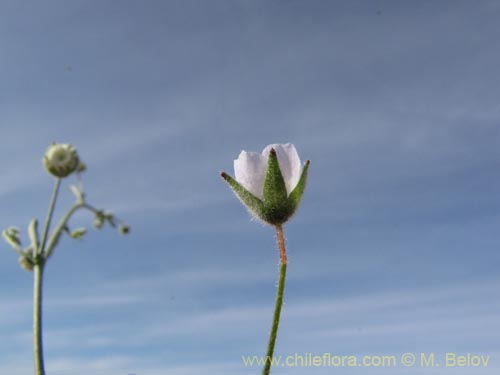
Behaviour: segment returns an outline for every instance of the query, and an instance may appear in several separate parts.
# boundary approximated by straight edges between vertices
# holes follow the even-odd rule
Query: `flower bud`
[[[20,256],[18,261],[20,266],[25,270],[29,272],[33,271],[34,263],[28,258],[24,256]]]
[[[77,173],[81,173],[85,172],[87,168],[86,164],[81,161],[80,161],[76,170]]]
[[[51,144],[48,148],[43,158],[43,162],[48,172],[57,177],[62,178],[66,177],[75,171],[76,171],[80,163],[76,149],[69,144]]]
[[[99,230],[103,227],[104,223],[104,220],[102,216],[98,215],[97,214],[93,222],[93,227],[98,230]]]
[[[74,239],[79,239],[83,238],[86,233],[87,233],[87,229],[82,227],[83,228],[78,228],[74,230],[70,233],[70,236]]]
[[[239,157],[234,163],[236,180],[224,172],[220,174],[230,186],[236,195],[247,208],[253,216],[271,225],[277,225],[285,223],[296,211],[305,189],[308,169],[310,162],[308,161],[302,166],[294,144],[274,144],[266,147],[262,154],[242,151]]]
[[[99,210],[95,212],[95,216],[93,224],[94,228],[98,230],[102,228],[104,226],[105,222],[113,222],[109,220],[113,218],[113,216],[111,213],[105,212],[103,210]]]
[[[126,224],[122,224],[124,223],[120,224],[119,229],[120,234],[126,235],[127,234],[130,232],[130,226]]]

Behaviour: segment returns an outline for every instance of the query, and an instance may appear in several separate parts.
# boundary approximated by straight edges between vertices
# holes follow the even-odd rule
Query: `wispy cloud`
[[[490,297],[498,288],[498,279],[481,283],[435,286],[402,291],[384,292],[328,300],[324,298],[312,299],[287,299],[283,312],[283,328],[288,341],[282,344],[280,352],[285,353],[295,346],[294,351],[330,350],[330,340],[341,339],[346,350],[357,347],[360,339],[364,340],[363,348],[371,347],[392,352],[409,345],[415,347],[429,345],[425,337],[415,340],[423,331],[431,335],[439,334],[443,343],[448,339],[454,337],[462,342],[460,349],[478,350],[481,341],[494,339],[495,315],[491,313]],[[247,307],[235,307],[192,312],[185,310],[180,315],[170,316],[166,319],[149,318],[139,326],[125,328],[121,322],[106,321],[77,328],[51,328],[47,330],[47,347],[52,351],[69,346],[74,350],[89,348],[121,348],[127,351],[132,348],[144,348],[162,342],[197,337],[206,342],[221,340],[262,339],[262,332],[269,322],[271,306],[257,305]],[[189,374],[200,366],[230,371],[236,374],[245,374],[244,369],[235,363],[215,364],[211,363],[176,367],[149,364],[139,355],[122,357],[110,356],[90,360],[71,356],[49,361],[51,371],[57,373],[81,374],[85,371],[96,373],[108,371],[113,374],[122,371],[135,371],[142,373]],[[84,299],[80,302],[71,299],[65,302],[54,300],[50,301],[51,310],[66,310],[70,308],[97,308],[105,303],[104,298]],[[25,331],[8,334],[12,346],[29,342],[30,333]],[[138,299],[133,294],[130,300],[108,298],[110,311],[117,309],[124,303],[132,304]],[[209,273],[204,282],[220,282]],[[13,302],[12,306],[24,307],[24,303]],[[385,345],[375,344],[383,336]],[[370,321],[365,320],[365,316],[370,316]],[[183,275],[189,278],[194,275]]]

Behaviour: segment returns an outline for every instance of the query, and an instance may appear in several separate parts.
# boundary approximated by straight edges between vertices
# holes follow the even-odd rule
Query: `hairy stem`
[[[61,183],[61,179],[57,177],[53,190],[43,231],[41,243],[37,249],[34,249],[34,260],[35,264],[33,269],[34,277],[34,285],[33,296],[34,300],[33,305],[33,347],[34,355],[35,375],[45,375],[43,352],[43,343],[42,328],[43,324],[42,319],[42,301],[43,279],[43,273],[45,262],[44,256],[44,251],[57,198]]]
[[[281,311],[283,300],[285,285],[287,265],[287,261],[285,243],[283,233],[282,225],[277,225],[276,230],[280,254],[280,273],[273,320],[269,339],[265,363],[262,374],[265,375],[269,375],[270,373],[274,351],[279,325]]]
[[[277,238],[280,254],[281,265],[282,264],[287,264],[287,257],[286,252],[285,243],[282,225],[278,224],[276,227]]]
[[[33,312],[33,334],[35,375],[45,375],[43,352],[42,329],[42,297],[43,275],[44,264],[43,260],[39,263],[34,265],[33,274],[34,272],[34,291],[33,295],[34,299]]]

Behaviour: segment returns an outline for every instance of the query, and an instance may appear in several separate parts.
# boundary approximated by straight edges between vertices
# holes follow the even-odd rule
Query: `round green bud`
[[[79,158],[76,149],[69,144],[51,144],[48,148],[43,158],[43,162],[48,172],[57,177],[62,178],[66,177],[77,170],[80,164]]]
[[[126,224],[122,224],[119,226],[119,230],[120,234],[126,235],[124,234],[129,234],[130,230],[130,226]]]
[[[25,270],[29,272],[33,271],[34,263],[28,258],[24,256],[20,256],[19,259],[19,265]]]

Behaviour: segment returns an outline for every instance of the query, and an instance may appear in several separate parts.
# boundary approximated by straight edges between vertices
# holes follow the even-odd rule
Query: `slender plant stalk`
[[[47,240],[51,222],[61,182],[61,178],[57,178],[53,190],[44,227],[41,242],[39,246],[35,251],[35,263],[33,271],[34,275],[34,289],[33,296],[34,300],[33,307],[33,331],[35,375],[45,375],[43,352],[42,319],[42,301],[43,279],[43,272],[45,263],[44,254],[45,247]]]
[[[37,255],[42,255],[45,248],[46,243],[54,210],[57,197],[61,183],[61,178],[57,178],[54,186],[52,195],[43,231],[41,242],[37,251]]]
[[[280,273],[279,280],[272,326],[269,339],[265,364],[262,373],[264,375],[269,375],[270,373],[272,362],[279,324],[281,311],[283,300],[285,285],[287,265],[287,258],[282,226],[279,223],[276,227],[276,231],[280,254]]]
[[[44,256],[46,260],[50,257],[57,243],[62,232],[66,226],[72,215],[77,211],[82,208],[86,209],[96,214],[98,211],[97,209],[81,200],[74,204],[57,225],[53,231],[51,238],[47,240],[44,252]]]
[[[35,375],[45,375],[43,352],[42,329],[42,298],[43,276],[44,265],[43,263],[34,265],[34,292],[33,321],[33,335],[34,353]]]

